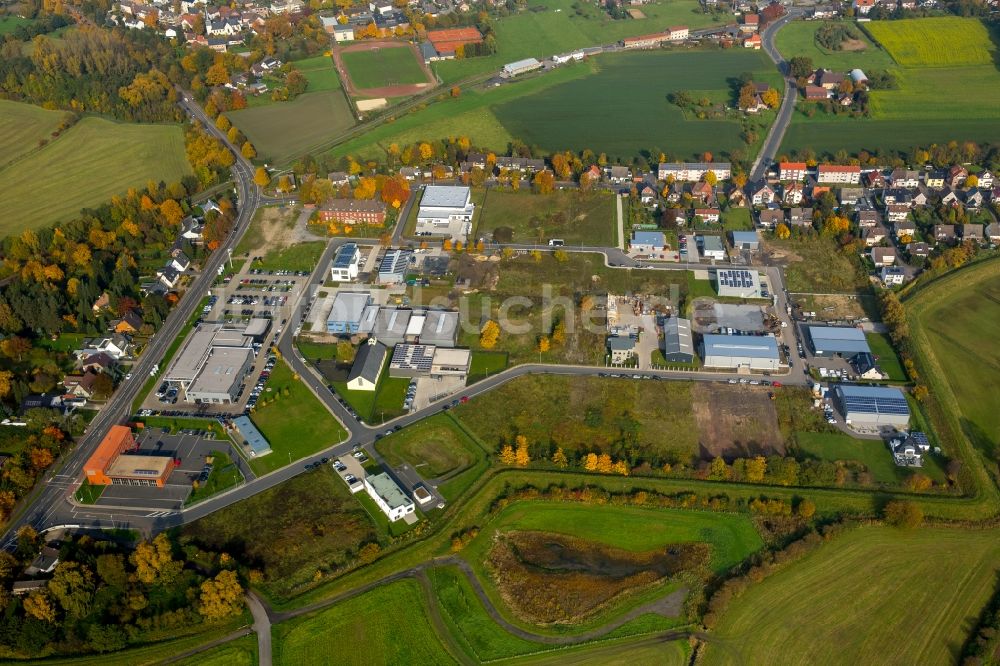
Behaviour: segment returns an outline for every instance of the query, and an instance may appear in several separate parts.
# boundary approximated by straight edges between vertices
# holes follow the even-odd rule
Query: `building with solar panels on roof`
[[[717,285],[718,295],[722,297],[751,298],[762,298],[760,276],[756,270],[728,268],[715,270]]]
[[[847,423],[876,426],[893,426],[897,428],[904,428],[908,426],[910,418],[910,410],[905,396],[900,389],[888,387],[844,385],[837,385],[834,390],[836,399]]]

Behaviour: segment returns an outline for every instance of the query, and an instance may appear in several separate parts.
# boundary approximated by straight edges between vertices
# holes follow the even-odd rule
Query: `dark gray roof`
[[[353,365],[348,377],[348,382],[361,377],[373,383],[377,382],[379,376],[387,354],[387,348],[378,342],[371,339],[362,345],[358,351]]]

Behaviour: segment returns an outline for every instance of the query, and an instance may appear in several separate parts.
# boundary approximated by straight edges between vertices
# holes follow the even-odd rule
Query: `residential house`
[[[870,252],[870,257],[876,267],[888,266],[895,265],[897,258],[896,249],[893,247],[873,247]]]
[[[649,206],[655,204],[658,198],[658,195],[655,189],[649,185],[644,185],[639,191],[640,202],[645,206]]]
[[[954,189],[950,189],[945,191],[941,198],[941,204],[954,207],[958,207],[961,205],[961,201],[956,190]]]
[[[886,215],[889,222],[893,224],[904,221],[909,216],[909,207],[902,204],[888,204],[886,207]]]
[[[954,189],[962,186],[969,175],[967,170],[964,166],[956,165],[949,168],[946,184]]]
[[[845,74],[824,69],[815,71],[814,80],[815,85],[819,86],[829,91],[837,90],[845,80]]]
[[[938,224],[933,226],[933,234],[935,239],[939,242],[949,242],[953,241],[957,238],[956,233],[956,226],[951,224]]]
[[[886,189],[883,195],[883,200],[885,204],[899,204],[904,205],[908,208],[912,207],[912,196],[910,192],[906,190],[897,188]]]
[[[339,188],[350,184],[349,176],[346,172],[337,171],[333,172],[330,172],[327,177],[335,188]],[[402,174],[402,169],[400,171]]]
[[[84,373],[91,372],[98,373],[110,371],[116,364],[115,359],[105,352],[100,352],[86,356],[83,360],[80,366]]]
[[[95,314],[105,309],[109,308],[110,304],[110,298],[108,294],[104,291],[92,305],[92,310]]]
[[[985,198],[981,189],[976,188],[968,190],[965,195],[965,204],[966,208],[976,210],[980,209],[983,205]]]
[[[804,197],[803,185],[799,182],[794,182],[784,186],[782,199],[784,204],[789,205],[798,205],[803,201]]]
[[[888,232],[885,226],[879,223],[878,225],[862,229],[861,235],[867,247],[874,247],[887,238]]]
[[[59,555],[59,550],[50,546],[43,546],[39,554],[31,562],[24,572],[27,576],[36,576],[40,574],[48,574],[54,571],[60,560]]]
[[[856,15],[867,16],[871,10],[875,7],[877,0],[853,0],[853,7]]]
[[[732,186],[727,196],[728,198],[728,205],[731,207],[746,207],[747,205],[746,195],[742,189],[736,186]]]
[[[800,181],[805,178],[808,167],[805,162],[782,162],[778,164],[779,170],[779,179],[783,181]]]
[[[924,242],[912,242],[907,245],[906,248],[907,253],[911,258],[920,257],[926,258],[930,253],[930,245]]]
[[[886,180],[884,174],[879,170],[875,170],[863,174],[862,182],[868,189],[880,189],[886,187]]]
[[[811,226],[813,221],[813,209],[808,207],[793,207],[788,210],[788,223],[793,226]]]
[[[751,201],[755,206],[765,206],[772,203],[776,203],[778,199],[775,190],[768,184],[763,182],[751,189],[750,197]]]
[[[986,225],[984,234],[986,239],[993,244],[1000,243],[1000,223],[994,222]]]
[[[87,373],[76,375],[66,375],[63,380],[63,385],[68,393],[78,397],[89,399],[93,397],[94,391],[94,383],[98,376],[98,373],[86,372]]]
[[[404,166],[399,169],[399,174],[404,177],[408,181],[414,181],[422,177],[422,171],[419,167],[409,166]]]
[[[805,97],[807,101],[820,101],[828,99],[830,95],[829,91],[822,87],[813,85],[807,85],[805,88]]]
[[[989,169],[984,169],[977,174],[978,182],[978,187],[988,190],[992,188],[995,182],[995,177]]]
[[[894,222],[893,227],[894,234],[897,239],[901,239],[905,237],[912,238],[916,233],[916,225],[912,220],[905,218],[897,222]]]
[[[863,379],[872,381],[884,379],[884,375],[877,365],[874,355],[869,352],[861,352],[852,356],[848,361],[857,376]]]
[[[927,205],[929,200],[928,194],[925,187],[919,187],[911,196],[911,202],[913,207],[922,207]]]
[[[830,165],[819,165],[817,168],[817,181],[821,184],[827,183],[834,184],[852,184],[856,185],[860,183],[860,166]]]
[[[742,17],[743,21],[739,28],[740,31],[748,34],[757,33],[760,24],[759,20],[760,18],[758,14],[754,13],[747,13]]]
[[[111,324],[111,330],[116,333],[122,333],[134,335],[142,328],[144,322],[141,316],[134,310],[129,310],[122,317]]]
[[[924,183],[928,188],[939,189],[944,187],[948,176],[947,172],[943,170],[936,170],[925,173]]]
[[[663,232],[647,231],[634,231],[633,236],[630,242],[630,248],[632,252],[647,255],[663,250],[666,244]]]
[[[719,209],[711,208],[698,208],[693,211],[693,217],[695,218],[700,217],[704,223],[718,223],[720,219],[721,213]]]
[[[857,213],[857,222],[860,229],[870,228],[881,224],[882,220],[881,216],[878,211],[872,210],[859,210]]]
[[[612,166],[607,169],[608,179],[611,183],[618,184],[624,184],[630,182],[632,178],[630,168],[623,166]]]
[[[867,206],[867,199],[865,196],[864,189],[860,187],[844,187],[839,189],[838,194],[838,200],[841,205],[848,205],[858,207]]]
[[[687,223],[687,213],[682,209],[669,209],[664,211],[663,218],[666,222],[672,222],[678,226],[685,226]]]
[[[959,237],[963,240],[974,240],[980,243],[984,241],[984,229],[982,224],[961,224],[956,226],[956,231]]]
[[[919,171],[906,169],[898,168],[891,171],[890,178],[893,188],[914,189],[919,185]]]
[[[886,287],[902,285],[906,279],[906,275],[902,268],[891,266],[886,266],[881,269],[880,276],[881,281]]]
[[[635,342],[631,337],[625,336],[612,336],[607,338],[606,343],[607,348],[610,354],[610,360],[612,364],[619,365],[628,362],[635,354]]]
[[[708,204],[714,202],[715,197],[713,187],[704,181],[700,181],[691,185],[691,192],[692,199],[699,201],[704,204]]]
[[[761,228],[772,229],[776,228],[777,225],[785,221],[784,211],[777,209],[764,209],[766,210],[761,210],[758,216],[758,224]]]
[[[169,289],[174,288],[180,279],[180,272],[176,270],[173,266],[169,265],[157,270],[156,275],[162,284]]]

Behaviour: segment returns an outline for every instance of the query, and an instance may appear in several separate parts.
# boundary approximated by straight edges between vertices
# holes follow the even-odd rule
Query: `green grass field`
[[[25,147],[37,145],[40,133],[52,126],[52,116],[24,110],[16,111],[6,101],[0,112],[0,144],[22,154],[19,160],[8,161],[0,170],[0,210],[6,211],[0,226],[0,235],[7,235],[28,228],[36,228],[73,217],[84,207],[98,205],[134,186],[143,186],[150,180],[171,183],[192,172],[185,158],[183,132],[180,126],[121,123],[98,117],[85,117],[69,130],[38,151],[24,154]],[[26,122],[29,136],[22,138],[8,138],[10,129],[23,127]],[[8,123],[8,113],[15,113],[13,124]]]
[[[274,664],[300,666],[328,664],[335,653],[337,663],[364,666],[402,664],[450,664],[456,662],[442,644],[427,616],[427,604],[418,584],[411,579],[386,585],[317,613],[276,625],[273,629]]]
[[[909,474],[896,466],[888,449],[881,441],[855,439],[844,433],[801,432],[796,434],[796,443],[800,452],[807,457],[831,461],[856,461],[865,465],[876,483],[895,484]]]
[[[711,568],[717,572],[725,572],[764,546],[763,542],[749,518],[743,515],[666,509],[648,509],[618,506],[610,507],[550,502],[518,502],[504,511],[489,525],[489,529],[498,531],[527,530],[557,533],[632,551],[641,552],[679,543],[703,542],[711,546]]]
[[[434,478],[453,473],[468,467],[484,457],[483,452],[465,433],[460,430],[447,414],[436,414],[383,439],[376,442],[376,448],[390,466],[397,467],[405,462],[425,478]]]
[[[258,663],[258,647],[256,635],[251,634],[176,662],[182,666],[253,666]]]
[[[601,8],[571,0],[539,0],[526,9],[509,16],[495,19],[494,24],[497,40],[497,53],[492,56],[438,62],[433,64],[435,71],[448,83],[476,74],[500,69],[505,63],[529,57],[541,58],[583,47],[612,43],[624,37],[656,32],[668,25],[688,25],[691,29],[727,23],[726,15],[717,17],[703,12],[697,0],[662,0],[644,5],[640,8],[647,18],[639,20],[612,20]]]
[[[873,663],[886,664],[940,664],[957,662],[960,648],[994,589],[1000,562],[1000,539],[995,531],[935,528],[906,532],[888,528],[869,527],[852,530],[751,588],[724,612],[712,636],[703,663],[710,665],[744,663],[797,664]]]
[[[899,65],[912,67],[948,67],[972,65],[993,65],[996,49],[986,25],[978,19],[950,16],[889,21],[873,21],[865,24],[865,29],[869,31],[889,53]]]
[[[740,138],[740,123],[734,120],[707,120],[687,119],[681,109],[667,101],[667,95],[678,90],[688,90],[696,100],[704,96],[717,102],[730,101],[732,78],[745,71],[753,73],[756,79],[777,85],[780,78],[762,52],[734,49],[727,51],[626,53],[605,55],[596,60],[597,72],[590,76],[547,89],[534,95],[494,107],[494,113],[511,134],[549,151],[592,149],[616,157],[631,157],[645,150],[656,154],[662,150],[673,156],[686,159],[708,150],[720,156],[745,147]],[[627,119],[623,117],[622,100],[628,99]],[[620,117],[620,123],[608,121]]]
[[[8,15],[6,16],[0,17],[0,37],[11,33],[20,26],[26,26],[31,24],[34,20],[12,15]]]
[[[291,62],[306,78],[308,82],[307,92],[318,92],[341,89],[341,84],[331,58],[323,55]]]
[[[499,352],[474,351],[471,356],[469,373],[467,383],[470,384],[502,371],[507,368],[508,360],[507,354]]]
[[[547,195],[539,195],[528,192],[513,193],[494,189],[487,192],[474,236],[492,239],[497,228],[507,227],[513,231],[512,243],[544,243],[551,238],[562,238],[567,245],[611,246],[615,244],[616,225],[615,198],[605,191],[583,193],[576,190],[560,190]]]
[[[312,241],[297,243],[287,247],[269,250],[263,257],[261,261],[253,263],[253,267],[265,270],[279,270],[306,271],[311,273],[315,268],[326,246],[326,241]]]
[[[781,144],[781,153],[812,149],[818,155],[834,155],[841,149],[856,152],[863,149],[874,153],[880,149],[907,152],[915,146],[927,146],[934,143],[946,143],[952,140],[961,141],[989,142],[996,137],[997,120],[963,119],[959,118],[952,121],[936,120],[884,120],[874,119],[845,122],[841,120],[817,120],[807,121],[799,114],[795,114]],[[886,96],[896,91],[887,91]]]
[[[187,500],[187,504],[192,504],[239,484],[243,481],[243,477],[235,463],[225,454],[218,451],[213,451],[213,468],[206,482],[193,490]]]
[[[344,52],[341,57],[355,88],[362,89],[421,83],[426,81],[426,75],[410,49],[402,44],[396,48],[380,48],[376,50],[356,51]]]
[[[229,118],[251,141],[256,148],[260,161],[285,162],[298,158],[316,145],[353,126],[355,122],[351,109],[343,92],[337,88],[318,92],[307,92],[292,101],[229,112]]]
[[[856,293],[869,291],[869,281],[857,258],[853,253],[849,255],[839,251],[836,244],[832,239],[815,235],[808,235],[795,239],[779,240],[775,238],[766,239],[766,245],[771,251],[780,253],[788,264],[785,273],[786,283],[789,291],[795,293]]]
[[[491,391],[489,395],[473,398],[469,403],[456,407],[452,412],[487,446],[499,450],[501,442],[512,442],[517,434],[525,434],[530,444],[562,446],[566,452],[610,451],[622,436],[622,428],[635,428],[644,455],[652,454],[669,460],[688,463],[698,452],[697,430],[691,405],[691,386],[680,382],[638,382],[621,379],[535,375],[516,378]],[[496,405],[505,405],[505,409],[497,409]]]
[[[791,21],[782,27],[775,37],[775,44],[779,52],[787,57],[798,56],[811,57],[814,66],[838,70],[849,70],[856,67],[864,69],[885,69],[893,64],[893,60],[886,52],[871,41],[861,30],[857,30],[865,46],[863,50],[845,50],[837,51],[829,50],[819,45],[816,40],[816,31],[829,22],[807,21]]]
[[[290,368],[283,360],[274,369],[266,386],[273,391],[262,393],[261,400],[250,417],[271,445],[272,453],[253,460],[249,463],[256,474],[261,474],[272,471],[346,439],[347,433],[341,425],[300,379],[295,378]],[[275,401],[267,405],[263,404],[264,398],[281,393]],[[289,395],[282,395],[285,388],[289,391]]]
[[[907,379],[902,363],[890,340],[887,335],[875,333],[866,333],[866,338],[873,354],[878,358],[879,365],[892,381],[906,381]]]
[[[922,348],[923,353],[932,354],[957,401],[961,426],[968,438],[992,460],[1000,445],[1000,404],[995,391],[983,389],[995,384],[1000,368],[1000,351],[992,341],[991,331],[1000,325],[1000,282],[997,278],[1000,265],[997,261],[992,261],[964,271],[957,289],[940,290],[916,297],[911,309],[930,344]]]
[[[21,156],[38,148],[40,141],[50,139],[52,133],[67,116],[66,112],[49,110],[34,105],[4,100],[0,100],[0,157],[0,167],[15,161]]]
[[[405,413],[402,408],[410,378],[390,377],[388,371],[388,365],[391,359],[390,353],[386,358],[380,378],[375,391],[352,390],[347,388],[347,381],[332,382],[337,394],[344,398],[357,413],[360,419],[367,423],[382,423]]]

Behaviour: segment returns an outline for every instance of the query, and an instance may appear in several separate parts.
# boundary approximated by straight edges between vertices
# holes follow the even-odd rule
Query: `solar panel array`
[[[736,269],[734,270],[722,270],[718,271],[718,277],[720,285],[733,288],[753,288],[755,284],[754,276],[753,272],[749,270]]]
[[[873,414],[909,415],[909,409],[906,398],[858,396],[847,395],[843,397],[846,411]]]
[[[424,371],[429,372],[431,369],[435,347],[424,345],[404,345],[400,344],[394,348],[391,365],[401,369]]]

